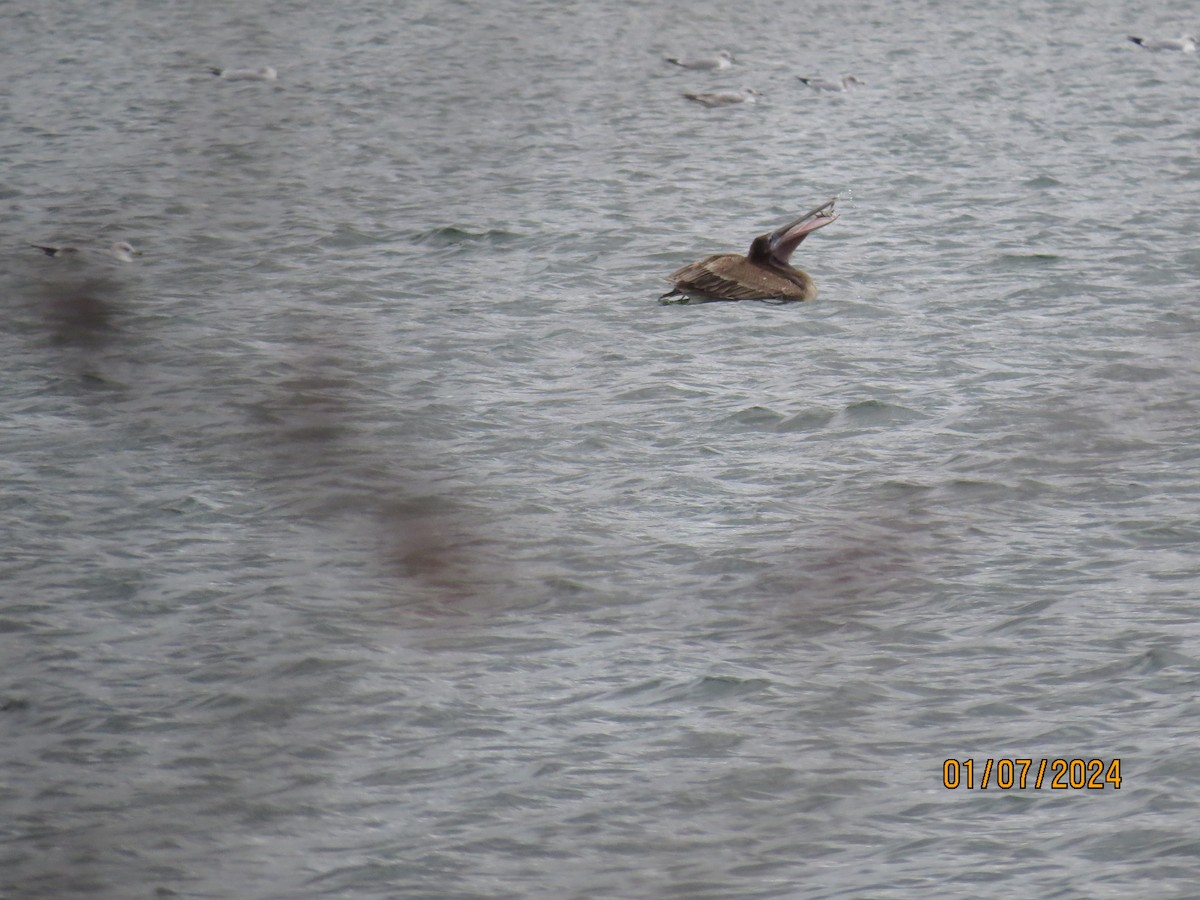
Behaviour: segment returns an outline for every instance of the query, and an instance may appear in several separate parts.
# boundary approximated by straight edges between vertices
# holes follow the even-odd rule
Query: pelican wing
[[[796,297],[801,291],[795,283],[736,254],[719,254],[710,256],[681,268],[672,274],[671,279],[679,292],[723,300],[757,300]]]
[[[738,262],[745,263],[744,258],[728,255],[713,255],[685,266],[673,273],[671,277],[677,288],[687,293],[718,299],[735,300],[753,299],[759,294],[754,288],[735,279],[728,270],[735,268]]]

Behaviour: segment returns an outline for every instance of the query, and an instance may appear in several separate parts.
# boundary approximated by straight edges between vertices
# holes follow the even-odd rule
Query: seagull
[[[1197,48],[1197,39],[1191,36],[1184,35],[1179,38],[1171,39],[1146,39],[1135,36],[1129,36],[1128,40],[1148,50],[1156,50],[1186,52],[1195,52]]]
[[[756,98],[761,95],[754,88],[746,88],[740,91],[690,93],[683,93],[684,97],[709,107],[715,107],[757,102]]]
[[[135,248],[129,243],[121,241],[102,249],[82,248],[70,245],[52,245],[30,244],[30,246],[41,251],[51,258],[82,259],[84,254],[102,254],[124,263],[133,262],[133,257],[142,255],[142,251]]]
[[[677,57],[667,57],[666,61],[680,67],[696,70],[716,70],[730,68],[735,60],[731,53],[725,50],[720,50],[713,56]]]
[[[855,86],[861,86],[866,84],[851,74],[843,77],[838,81],[825,80],[798,76],[799,80],[814,90],[824,92],[843,92],[851,90]]]
[[[209,71],[214,75],[224,80],[235,81],[276,81],[278,76],[276,70],[268,65],[257,68],[226,68],[210,67]]]

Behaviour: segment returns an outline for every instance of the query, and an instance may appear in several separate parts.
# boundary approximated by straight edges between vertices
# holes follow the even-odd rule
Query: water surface
[[[54,3],[8,16],[3,106],[2,441],[0,895],[14,897],[630,897],[1189,896],[1200,874],[1195,840],[1198,508],[1196,305],[1197,55],[1145,53],[1124,39],[1194,31],[1188,6],[890,3],[773,5],[571,3],[430,1],[399,6],[260,3],[230,9]],[[796,253],[822,290],[815,304],[656,305],[671,270],[708,252],[733,250],[837,193],[843,216]],[[1121,758],[1120,790],[946,790],[944,760]],[[64,271],[26,242],[130,240],[146,252],[134,266]],[[705,110],[681,93],[747,86],[763,92],[757,105]],[[724,73],[685,72],[662,57],[728,48],[740,63]],[[816,95],[795,77],[854,73],[868,84],[852,94]],[[217,81],[207,66],[275,66],[276,83]]]

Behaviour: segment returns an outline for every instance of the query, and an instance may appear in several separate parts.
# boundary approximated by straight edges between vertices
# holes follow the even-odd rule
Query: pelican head
[[[778,267],[785,267],[789,265],[790,256],[809,234],[833,222],[839,217],[833,210],[838,198],[836,197],[821,206],[808,212],[771,233],[758,236],[752,242],[748,256],[751,260],[769,263]]]

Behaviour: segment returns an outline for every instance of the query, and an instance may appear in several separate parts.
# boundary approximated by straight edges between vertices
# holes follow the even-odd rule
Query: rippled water
[[[1189,896],[1200,874],[1194,824],[1200,475],[1196,217],[1199,54],[1149,54],[1124,39],[1195,31],[1186,4],[778,4],[352,3],[337,7],[281,2],[213,6],[53,3],[7,15],[3,102],[2,431],[0,897],[628,897]],[[815,304],[656,305],[672,269],[706,253],[733,249],[837,193],[843,215],[796,254],[822,290]],[[945,759],[1121,759],[1120,789],[946,789]],[[135,265],[62,266],[25,243],[130,240],[146,252]],[[681,93],[747,86],[763,92],[757,105],[705,110]],[[726,73],[683,72],[661,58],[726,48],[740,61]],[[817,95],[795,78],[854,73],[868,84],[852,94]],[[217,81],[208,65],[277,67],[277,83]]]

